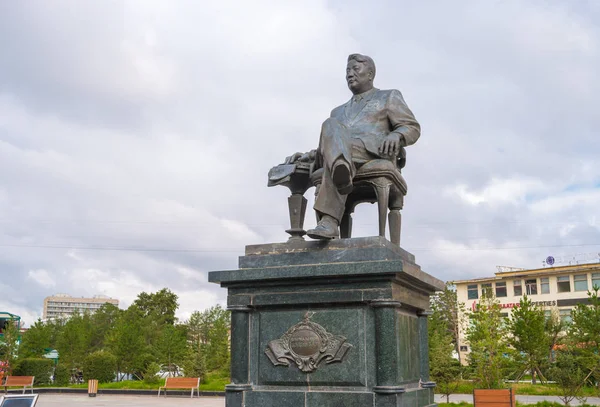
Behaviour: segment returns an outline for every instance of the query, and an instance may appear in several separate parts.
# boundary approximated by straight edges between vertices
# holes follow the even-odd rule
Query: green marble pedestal
[[[231,348],[231,384],[226,387],[226,407],[362,407],[433,406],[433,383],[429,381],[428,369],[427,322],[429,297],[434,291],[443,289],[443,282],[423,272],[414,261],[414,256],[380,237],[369,237],[328,241],[292,241],[287,243],[246,246],[246,256],[240,257],[238,270],[209,272],[209,281],[228,288],[228,308],[232,313]]]

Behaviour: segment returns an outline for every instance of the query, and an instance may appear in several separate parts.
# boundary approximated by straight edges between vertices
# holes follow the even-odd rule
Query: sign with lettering
[[[290,362],[294,362],[301,371],[307,373],[314,372],[322,361],[327,364],[335,362],[342,362],[346,354],[352,346],[346,342],[346,338],[339,335],[334,335],[328,332],[320,325],[310,320],[314,313],[307,312],[302,321],[292,327],[279,339],[270,341],[264,353],[274,365],[289,366]]]
[[[36,405],[38,397],[38,394],[32,394],[28,395],[6,395],[0,398],[0,407],[32,407]]]
[[[531,301],[532,305],[536,305],[542,307],[553,306],[557,306],[557,302],[556,300],[552,300],[550,301]],[[519,303],[501,303],[500,305],[502,309],[507,308],[512,308],[519,307]],[[476,311],[477,301],[473,301],[472,306],[471,306],[473,311]]]

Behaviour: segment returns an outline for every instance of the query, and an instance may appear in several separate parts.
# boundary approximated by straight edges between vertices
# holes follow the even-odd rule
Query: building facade
[[[549,267],[528,270],[522,269],[496,272],[494,276],[453,282],[456,288],[458,302],[465,304],[467,310],[474,310],[484,290],[491,289],[504,310],[503,316],[509,317],[513,308],[518,306],[521,299],[526,295],[534,303],[542,307],[548,316],[554,311],[559,313],[561,319],[566,322],[570,321],[572,309],[579,303],[586,303],[588,299],[588,291],[592,290],[594,286],[600,287],[600,263],[573,265],[557,267]],[[465,329],[461,329],[459,335],[459,345],[461,360],[466,360],[466,356],[469,352],[469,345],[466,341],[465,334]]]
[[[119,302],[118,300],[104,296],[95,296],[91,298],[77,297],[73,297],[66,294],[56,294],[56,295],[44,298],[43,315],[43,319],[50,319],[62,317],[68,317],[76,312],[80,313],[89,312],[93,313],[103,305],[109,303],[118,306]]]

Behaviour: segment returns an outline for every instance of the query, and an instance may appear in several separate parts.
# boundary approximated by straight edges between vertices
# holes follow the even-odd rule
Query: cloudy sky
[[[563,258],[600,253],[600,115],[600,7],[596,1],[342,1],[307,0],[299,2],[265,1],[40,1],[0,3],[0,310],[20,314],[28,325],[41,315],[43,298],[58,292],[81,296],[100,294],[118,298],[124,308],[141,292],[169,288],[180,296],[180,317],[225,301],[225,290],[207,283],[207,271],[235,268],[246,244],[285,241],[287,222],[286,188],[266,188],[267,171],[292,153],[316,147],[320,125],[332,109],[350,97],[343,77],[347,54],[358,52],[372,56],[377,64],[376,87],[400,89],[423,128],[421,140],[409,149],[405,177],[409,185],[403,218],[402,247],[414,253],[425,271],[443,280],[492,275],[496,266],[539,267],[547,255]],[[356,236],[376,235],[376,209],[370,205],[358,207],[355,224]],[[307,213],[307,227],[314,226],[314,215]]]

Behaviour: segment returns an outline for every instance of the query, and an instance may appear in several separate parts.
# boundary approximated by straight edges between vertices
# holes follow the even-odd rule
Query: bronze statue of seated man
[[[346,79],[353,96],[348,102],[332,110],[330,117],[322,125],[318,149],[303,154],[298,152],[287,158],[285,164],[299,162],[315,161],[315,168],[323,168],[322,182],[314,206],[320,220],[315,228],[307,231],[308,236],[315,239],[331,239],[339,236],[339,225],[344,213],[347,194],[351,193],[353,186],[353,178],[360,166],[373,159],[388,159],[395,163],[405,146],[413,145],[420,136],[420,126],[398,90],[380,90],[372,86],[376,71],[374,62],[369,56],[353,54],[348,57],[346,72]]]

